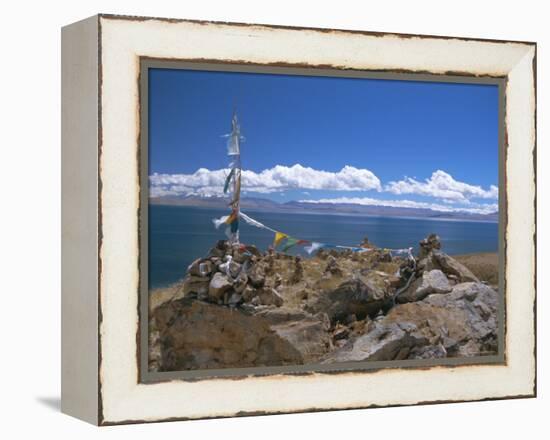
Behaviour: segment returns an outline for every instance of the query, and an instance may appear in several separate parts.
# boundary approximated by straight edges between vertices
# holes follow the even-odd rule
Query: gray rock
[[[205,277],[211,274],[213,270],[214,266],[209,260],[201,259],[200,258],[195,260],[191,263],[187,269],[187,273],[192,276]]]
[[[249,253],[253,256],[257,257],[261,257],[262,255],[262,253],[258,250],[256,246],[252,245],[245,245],[244,250]]]
[[[420,347],[416,347],[412,349],[408,357],[410,359],[438,359],[447,357],[447,351],[443,345],[439,344],[440,345],[431,345]]]
[[[395,305],[379,323],[391,323],[410,322],[415,324],[423,335],[430,340],[433,346],[438,340],[447,351],[447,357],[497,354],[498,345],[498,321],[497,317],[498,303],[498,296],[496,291],[481,283],[468,282],[453,286],[452,291],[445,294],[432,294],[420,301]]]
[[[190,276],[188,275],[184,280],[181,288],[178,293],[173,299],[178,299],[182,296],[197,295],[203,295],[207,293],[209,288],[210,280],[208,277],[202,277]]]
[[[284,301],[280,295],[275,289],[269,288],[263,288],[258,294],[259,304],[264,305],[274,305],[278,307],[282,306]]]
[[[312,303],[307,305],[307,310],[313,313],[323,312],[327,314],[332,321],[344,321],[348,315],[354,314],[357,318],[362,319],[368,315],[374,316],[391,298],[391,293],[387,290],[368,279],[365,281],[360,278],[353,278],[355,279],[345,281],[332,290],[326,292],[322,292]]]
[[[251,285],[256,288],[260,288],[264,286],[265,282],[265,273],[263,269],[259,264],[254,264],[247,272],[247,274]]]
[[[151,348],[151,364],[161,371],[173,371],[208,368],[246,367],[272,365],[296,365],[315,362],[329,351],[331,347],[330,337],[327,331],[328,318],[290,311],[277,313],[277,309],[267,309],[257,314],[240,307],[232,308],[186,299],[160,305],[151,316],[155,323],[158,333]]]
[[[244,302],[250,302],[257,294],[256,290],[252,287],[250,285],[246,285],[244,289],[241,294]]]
[[[232,288],[232,283],[227,276],[217,271],[214,276],[210,282],[209,287],[208,294],[212,299],[217,300],[223,299],[225,293]]]
[[[243,272],[241,272],[235,280],[233,284],[233,287],[236,293],[242,293],[246,287],[248,282],[248,276]]]
[[[292,345],[300,354],[304,363],[310,363],[315,362],[321,357],[326,354],[331,347],[331,341],[326,327],[328,323],[313,316],[308,316],[305,318],[294,321],[286,321],[276,325],[272,325],[271,328],[278,336]]]
[[[413,348],[422,346],[427,344],[428,340],[418,332],[416,326],[408,323],[392,323],[390,324],[376,324],[373,330],[349,342],[341,348],[327,355],[322,362],[323,363],[358,361],[373,361],[396,360],[406,359]]]
[[[402,303],[417,301],[424,299],[427,296],[434,293],[447,293],[451,291],[452,287],[444,273],[441,270],[435,269],[434,270],[423,272],[422,277],[414,281],[409,288],[398,296],[397,302]]]
[[[338,265],[337,261],[335,257],[331,255],[327,258],[327,264],[325,268],[325,273],[329,273],[333,275],[342,275],[342,271]]]
[[[420,250],[419,254],[419,258],[421,259],[427,256],[430,252],[434,250],[438,250],[441,248],[441,244],[440,239],[438,235],[432,233],[427,237],[419,242]]]
[[[444,273],[457,276],[460,282],[479,282],[479,279],[467,268],[462,264],[453,258],[446,254],[442,252],[438,251],[433,251],[432,254],[434,260],[436,264]]]
[[[233,307],[238,305],[238,304],[242,302],[242,296],[239,294],[235,292],[233,292],[229,297],[227,304]]]
[[[236,278],[238,277],[241,271],[242,267],[242,265],[238,263],[234,260],[230,260],[228,267],[228,271],[231,277]]]

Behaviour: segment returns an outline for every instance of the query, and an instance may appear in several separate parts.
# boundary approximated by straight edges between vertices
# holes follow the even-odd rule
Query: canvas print
[[[147,69],[147,165],[147,216],[148,372],[164,372],[286,366],[316,366],[361,365],[382,361],[488,359],[501,353],[499,254],[499,85],[468,82],[361,78],[244,72],[231,72],[160,67]]]

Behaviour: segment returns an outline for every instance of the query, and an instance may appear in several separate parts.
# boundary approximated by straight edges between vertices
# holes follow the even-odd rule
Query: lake
[[[374,217],[343,215],[303,214],[244,211],[253,218],[275,229],[301,239],[348,246],[358,246],[366,235],[374,245],[386,248],[418,248],[418,242],[432,232],[440,235],[443,251],[452,255],[482,252],[498,252],[498,223],[393,217]],[[228,214],[226,210],[209,209],[192,207],[149,205],[149,288],[155,288],[169,285],[184,277],[187,266],[195,259],[205,255],[217,240],[225,239],[224,228],[215,229],[211,219]],[[256,245],[263,252],[273,241],[273,233],[250,226],[240,220],[240,242]],[[296,247],[301,254],[307,255],[300,247]]]

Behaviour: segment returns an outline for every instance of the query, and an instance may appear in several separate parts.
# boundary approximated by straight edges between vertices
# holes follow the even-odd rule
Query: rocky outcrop
[[[409,287],[409,288],[402,293],[397,298],[398,302],[403,303],[417,301],[424,299],[427,296],[434,293],[449,293],[452,289],[450,282],[442,271],[437,269],[423,272],[420,278],[416,279]]]
[[[327,353],[331,347],[331,342],[327,332],[329,323],[326,316],[314,316],[304,313],[281,315],[272,314],[265,310],[257,312],[255,309],[222,307],[206,302],[186,298],[166,303],[154,310],[151,320],[156,329],[158,342],[156,348],[156,370],[167,371],[207,368],[214,369],[220,368],[299,364],[309,363]]]
[[[465,356],[475,356],[496,353],[498,329],[497,315],[498,299],[496,291],[482,283],[469,282],[455,285],[450,293],[444,294],[433,294],[421,301],[399,305],[390,310],[381,322],[398,323],[408,322],[414,324],[425,337],[430,341],[430,345],[441,345],[445,348],[448,357]]]
[[[407,359],[410,353],[413,348],[425,346],[428,342],[426,338],[420,333],[415,325],[406,322],[404,323],[377,323],[371,331],[349,342],[341,348],[327,355],[322,361],[322,363],[361,361],[400,360]]]
[[[459,262],[457,260],[442,252],[437,250],[432,250],[424,257],[419,259],[417,266],[419,272],[430,271],[436,269],[440,270],[448,277],[459,282],[467,282],[471,281],[475,282],[479,282],[479,279],[465,266]]]
[[[354,315],[360,319],[363,319],[369,315],[372,316],[379,312],[386,303],[391,300],[393,291],[388,286],[376,284],[372,278],[364,277],[357,277],[343,282],[334,288],[323,291],[319,294],[315,302],[308,305],[307,309],[315,313],[322,312],[326,313],[332,321],[341,321],[350,315]]]
[[[392,256],[387,250],[378,249],[366,239],[365,253],[324,249],[311,258],[295,257],[271,251],[264,254],[253,246],[231,246],[225,241],[218,242],[204,258],[197,259],[189,266],[181,283],[152,297],[150,303],[150,369],[160,371],[343,362],[412,359],[432,359],[496,354],[498,346],[498,292],[477,279],[468,268],[443,252],[439,237],[433,234],[420,242],[420,255],[415,259]]]

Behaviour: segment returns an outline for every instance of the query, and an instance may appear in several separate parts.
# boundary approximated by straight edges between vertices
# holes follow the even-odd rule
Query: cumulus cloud
[[[445,204],[449,202],[453,203],[458,202],[466,203],[471,199],[475,198],[488,199],[498,199],[498,186],[492,185],[487,189],[455,180],[451,175],[441,170],[437,170],[432,174],[430,178],[420,181],[413,178],[405,178],[399,181],[391,181],[384,187],[384,191],[399,195],[406,194],[413,194],[433,197],[445,200]]]
[[[354,204],[368,206],[397,207],[402,208],[416,208],[429,209],[442,212],[462,212],[474,214],[490,214],[498,211],[498,204],[476,204],[472,203],[465,207],[461,207],[437,204],[437,203],[422,202],[409,200],[383,200],[365,197],[339,197],[337,198],[329,198],[314,200],[302,200],[299,202],[317,204],[323,203],[334,204]]]
[[[498,187],[492,184],[488,189],[456,180],[449,174],[441,170],[434,171],[431,176],[423,181],[408,177],[382,185],[378,177],[370,170],[346,166],[336,172],[330,172],[296,164],[290,167],[280,165],[258,172],[242,170],[242,193],[258,193],[263,194],[274,193],[283,194],[289,190],[300,190],[309,200],[302,200],[308,203],[338,203],[409,208],[421,208],[444,212],[465,212],[479,214],[486,214],[498,211],[498,204],[488,202],[498,200]],[[150,196],[157,197],[194,195],[204,197],[223,196],[223,188],[229,169],[210,170],[205,168],[201,168],[191,174],[154,174],[150,176]],[[322,191],[387,192],[398,195],[408,194],[429,197],[434,201],[398,200],[383,200],[367,197],[345,197],[325,198],[313,200],[312,195],[315,190]],[[484,204],[475,199],[483,199],[489,201]]]
[[[297,163],[290,167],[278,165],[257,173],[250,170],[242,170],[242,185],[248,192],[269,193],[295,189],[314,190],[350,191],[358,191],[381,190],[381,183],[377,176],[369,170],[346,166],[337,172],[331,172],[305,167]],[[206,196],[221,195],[226,176],[230,173],[228,169],[211,170],[202,167],[192,174],[154,174],[150,176],[151,196],[182,195],[199,195]]]

